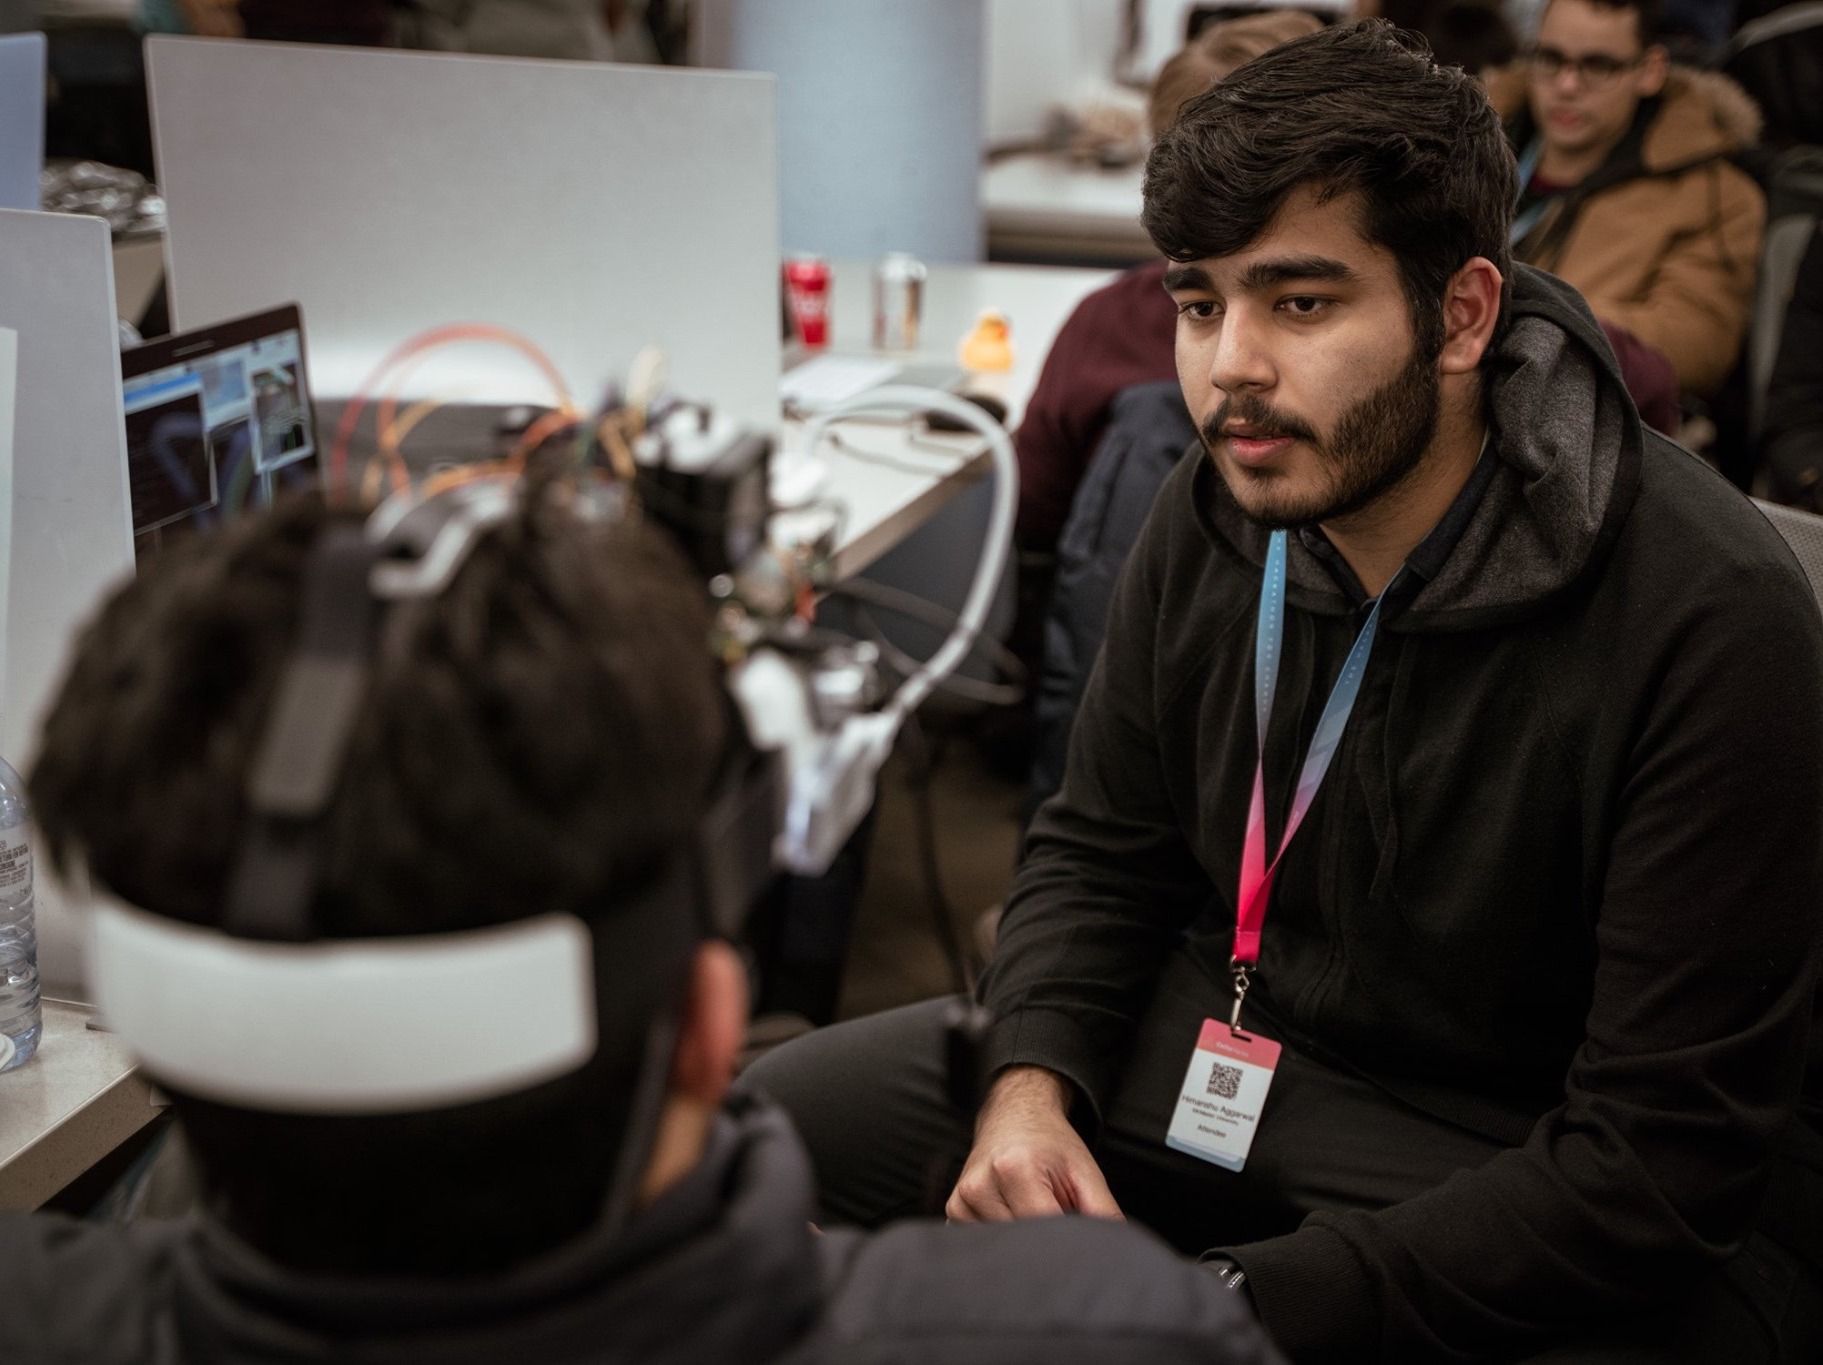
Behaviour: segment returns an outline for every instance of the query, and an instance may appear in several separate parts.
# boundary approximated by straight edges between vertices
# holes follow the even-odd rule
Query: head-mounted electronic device
[[[320,1113],[380,1113],[432,1108],[506,1095],[578,1068],[594,1053],[598,1027],[592,929],[574,914],[547,914],[464,932],[324,941],[313,921],[321,828],[368,690],[376,629],[389,602],[434,596],[448,585],[478,540],[515,511],[519,488],[485,479],[460,485],[424,502],[389,500],[363,526],[331,523],[321,534],[307,570],[298,638],[280,681],[249,775],[245,819],[219,929],[196,927],[117,905],[99,908],[93,920],[92,984],[105,1015],[160,1077],[206,1098],[249,1107]],[[686,920],[689,940],[735,933],[753,897],[768,883],[782,795],[778,762],[736,733],[708,814],[668,875],[689,885],[646,895],[606,918],[608,934],[650,915]]]
[[[306,574],[298,636],[275,695],[248,778],[245,819],[218,929],[198,927],[114,904],[92,916],[91,983],[103,1014],[157,1077],[207,1100],[266,1111],[355,1115],[420,1111],[506,1096],[581,1068],[612,1029],[645,1029],[644,1061],[608,1207],[611,1220],[629,1208],[664,1101],[677,1011],[604,990],[604,961],[659,978],[705,935],[732,936],[777,867],[813,874],[825,868],[871,804],[875,776],[902,721],[971,648],[1006,559],[1017,473],[1007,436],[961,400],[926,390],[877,390],[851,407],[945,408],[987,437],[997,467],[993,522],[964,612],[946,644],[878,709],[867,705],[864,655],[841,646],[812,655],[783,641],[750,640],[729,676],[733,736],[707,815],[652,886],[616,905],[606,928],[571,914],[545,914],[464,932],[325,941],[313,921],[321,832],[369,686],[377,631],[389,605],[442,593],[480,539],[515,513],[525,483],[475,478],[422,498],[397,494],[361,525],[331,523],[321,533]],[[727,522],[752,512],[748,461],[771,445],[702,421],[696,463],[712,479],[740,479],[720,501]],[[749,536],[668,518],[688,546],[741,545]],[[688,479],[641,477],[677,504],[711,505]],[[665,463],[671,447],[661,440],[640,457]]]

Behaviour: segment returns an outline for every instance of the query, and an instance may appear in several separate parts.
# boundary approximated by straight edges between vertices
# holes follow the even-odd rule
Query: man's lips
[[[1261,465],[1274,458],[1288,448],[1294,440],[1292,436],[1247,428],[1243,429],[1231,427],[1223,431],[1223,437],[1232,456],[1238,463],[1249,466]]]

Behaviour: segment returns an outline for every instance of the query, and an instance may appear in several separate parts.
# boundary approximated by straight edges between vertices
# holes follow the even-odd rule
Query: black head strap
[[[358,523],[327,526],[312,550],[306,577],[298,638],[282,676],[249,776],[243,832],[230,878],[221,928],[237,937],[300,942],[316,937],[309,912],[316,893],[319,822],[341,778],[347,747],[367,693],[372,660],[372,639],[378,608],[368,584],[378,552]]]

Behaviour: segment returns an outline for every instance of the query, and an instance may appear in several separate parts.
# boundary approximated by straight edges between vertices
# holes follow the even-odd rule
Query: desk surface
[[[26,1066],[0,1076],[0,1210],[35,1209],[160,1114],[152,1088],[137,1072],[118,1039],[112,1034],[86,1029],[89,1008],[47,1000],[44,1006],[44,1031],[37,1054]]]
[[[821,495],[846,509],[835,571],[843,578],[866,567],[990,468],[986,444],[976,436],[937,436],[915,430],[910,422],[866,421],[846,425],[842,439],[858,456],[827,449],[816,453],[830,466],[830,480]],[[1008,429],[1017,426],[1057,331],[1083,297],[1113,278],[1113,271],[1062,267],[933,265],[926,285],[921,350],[907,359],[914,364],[955,360],[957,349],[983,309],[996,308],[1009,318],[1015,363],[1010,371],[970,376],[962,391],[990,394],[1006,404]],[[846,353],[869,353],[872,320],[871,263],[843,261],[834,265],[831,312],[833,348]],[[788,429],[783,444],[789,450],[802,433]]]
[[[1111,270],[1045,266],[933,264],[925,291],[920,348],[914,360],[955,362],[960,344],[984,309],[995,308],[1008,317],[1015,360],[1011,371],[973,376],[964,391],[990,393],[1008,405],[1008,426],[1016,427],[1058,330],[1084,296],[1114,278]],[[834,349],[856,353],[870,351],[872,317],[871,262],[836,262],[831,300]]]

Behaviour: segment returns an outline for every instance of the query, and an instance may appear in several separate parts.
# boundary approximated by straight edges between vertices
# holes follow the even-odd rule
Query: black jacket
[[[1262,1365],[1277,1359],[1235,1294],[1131,1228],[1085,1218],[968,1229],[910,1222],[879,1235],[811,1232],[811,1181],[805,1154],[782,1114],[761,1100],[739,1097],[718,1126],[704,1162],[615,1237],[587,1237],[506,1277],[469,1282],[363,1282],[302,1275],[275,1265],[211,1222],[170,1222],[105,1228],[37,1214],[0,1218],[0,1358],[12,1365],[78,1361],[86,1365],[307,1365],[332,1361],[408,1365],[544,1365],[548,1362],[980,1362],[1199,1362]]]
[[[1374,1211],[1317,1213],[1288,1235],[1238,1248],[1267,1327],[1291,1356],[1412,1359],[1472,1353],[1648,1301],[1736,1252],[1803,1090],[1814,1123],[1821,1087],[1805,1077],[1823,922],[1823,622],[1795,560],[1755,507],[1698,460],[1641,427],[1588,310],[1560,281],[1520,268],[1511,329],[1490,369],[1493,475],[1461,538],[1413,598],[1387,607],[1359,700],[1323,787],[1281,866],[1249,1009],[1313,1053],[1365,1072],[1417,1106],[1513,1145],[1486,1165],[1407,1202]],[[1210,1015],[1224,1018],[1241,840],[1256,758],[1252,644],[1267,534],[1242,517],[1208,462],[1193,450],[1167,482],[1125,572],[1074,734],[1063,791],[1037,815],[981,994],[998,1017],[989,1060],[1050,1066],[1102,1105],[1165,964],[1188,957],[1208,982]],[[1321,562],[1293,536],[1283,662],[1267,757],[1268,842],[1275,849],[1298,763],[1362,616]]]
[[[1045,621],[1043,667],[1036,699],[1037,745],[1028,797],[1028,814],[1060,788],[1065,767],[1068,739],[1089,673],[1101,646],[1116,581],[1156,499],[1157,491],[1195,434],[1177,380],[1128,386],[1114,397],[1105,432],[1075,494],[1057,548],[1057,570]]]

